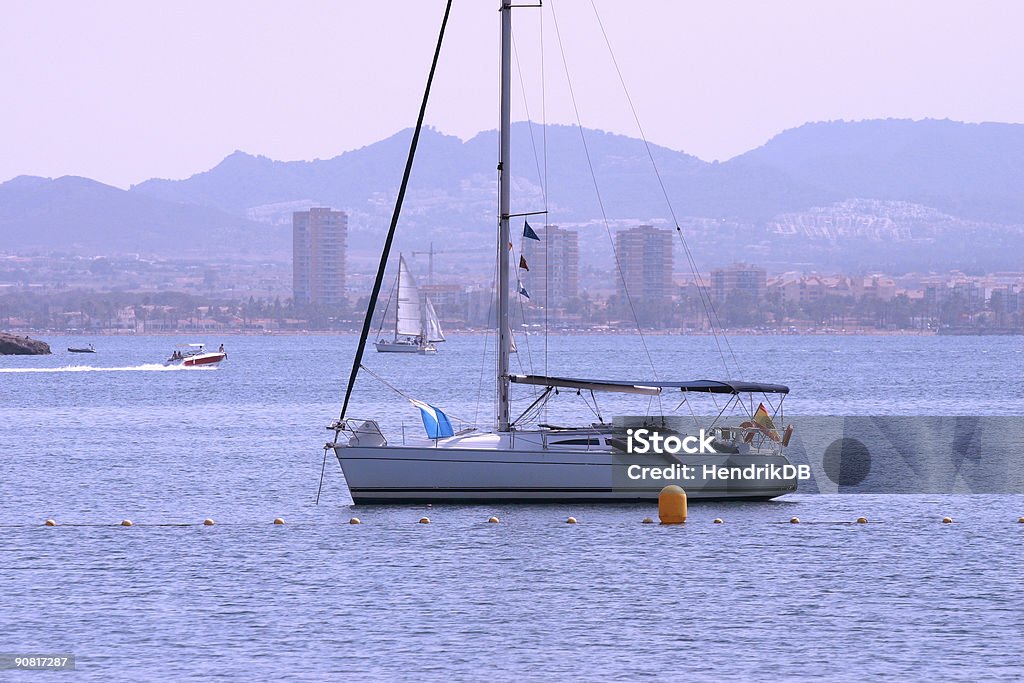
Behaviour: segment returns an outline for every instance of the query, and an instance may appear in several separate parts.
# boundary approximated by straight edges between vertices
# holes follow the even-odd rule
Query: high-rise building
[[[635,309],[663,306],[670,301],[674,292],[672,277],[673,271],[673,236],[671,230],[642,225],[634,228],[620,230],[615,237],[615,252],[621,274],[617,285],[619,297],[625,302],[626,294]]]
[[[520,270],[520,278],[530,294],[532,302],[545,307],[558,308],[563,307],[572,299],[577,298],[579,291],[579,253],[577,232],[552,225],[545,228],[540,226],[535,231],[541,240],[523,239],[523,255],[529,268],[528,272]]]
[[[293,299],[298,304],[311,304],[327,306],[339,306],[345,302],[345,263],[348,215],[344,212],[315,206],[307,211],[293,212]]]

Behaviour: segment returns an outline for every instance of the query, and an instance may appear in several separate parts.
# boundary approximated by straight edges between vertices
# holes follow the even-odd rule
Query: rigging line
[[[681,227],[677,224],[676,233],[679,238],[696,284],[699,298],[710,326],[713,338],[727,374],[727,379],[732,379],[731,371],[725,356],[719,336],[724,340],[738,374],[740,370],[738,361],[726,334],[722,329],[722,324],[710,294],[698,270],[688,244],[683,236]]]
[[[421,403],[427,403],[409,395],[398,388],[370,369],[365,366],[361,366],[361,369],[378,381],[384,386],[394,392],[401,397],[409,401],[415,401]],[[446,411],[446,413],[449,417],[453,417],[464,425],[471,425],[475,427],[476,423]]]
[[[387,302],[383,313],[381,318],[381,322],[378,328],[377,336],[380,337],[382,330],[383,326],[386,322],[387,316],[388,311],[397,286],[397,280],[396,285],[391,288]],[[396,312],[397,315],[397,309]]]
[[[598,420],[600,421],[600,415],[598,411],[592,406],[590,404],[586,397],[581,394],[579,389],[577,392],[577,396],[581,398],[581,399]]]
[[[723,415],[728,408],[731,403],[731,401],[725,403],[719,412],[717,416],[713,419],[710,426],[713,427]]]
[[[684,404],[686,405],[694,422],[694,427],[699,427],[699,421],[692,404],[688,399],[687,392],[683,392],[683,397],[679,404],[676,408],[676,410]]]
[[[484,380],[484,373],[487,363],[491,329],[490,322],[490,318],[492,311],[497,317],[497,307],[496,303],[497,293],[497,284],[499,264],[495,260],[492,278],[488,299],[490,302],[486,316],[484,340],[482,351],[479,381],[477,389],[477,395],[474,424],[479,424],[479,409],[482,396]]]
[[[320,478],[315,504],[318,505],[322,489],[322,485],[325,471],[327,455],[329,446],[325,445]]]
[[[522,68],[514,33],[512,43],[521,90],[531,143],[534,155],[536,168],[538,175],[538,181],[542,180],[540,163],[533,128],[533,123],[530,114],[526,88]],[[547,206],[546,193],[546,188],[541,184],[542,200],[546,210]]]
[[[519,274],[518,262],[515,250],[513,246],[510,250],[512,260],[516,265],[516,277],[517,291],[516,295],[519,303],[521,318],[522,323],[526,324],[526,312],[525,305],[520,291],[525,288]],[[533,371],[533,364],[532,353],[529,342],[529,337],[528,332],[524,332],[523,336],[525,343],[529,368],[531,374]],[[525,371],[521,356],[517,351],[517,362],[521,370]],[[515,335],[513,331],[512,336],[512,340],[515,344]]]
[[[484,372],[487,362],[487,351],[489,343],[490,333],[490,329],[486,329],[484,336],[483,352],[481,357],[480,370],[475,406],[474,417],[474,424],[479,424],[479,410],[483,392]]]
[[[369,301],[347,386],[342,407],[340,413],[339,422],[344,420],[358,373],[361,366],[367,338],[372,322],[373,313],[377,302],[410,177],[431,88],[439,58],[453,0],[447,0],[444,16],[440,28],[431,66],[424,91],[395,207],[380,259],[376,276]]]
[[[553,1],[550,5],[554,25],[570,96],[573,106],[584,150],[604,224],[605,229],[612,247],[612,253],[618,274],[623,286],[623,291],[632,315],[646,355],[656,380],[658,379],[658,373],[654,363],[634,307],[631,300],[618,255],[615,251],[615,246],[604,205],[586,140],[569,72],[563,44],[561,40],[559,27]]]
[[[514,33],[513,33],[512,44],[516,66],[520,84],[524,108],[526,115],[529,134],[539,182],[541,182],[542,201],[546,212],[547,207],[546,188],[543,184],[540,163],[533,128],[533,122],[530,114],[527,94],[521,61],[519,55]],[[545,262],[545,284],[544,299],[545,321],[547,314],[547,309],[549,298],[547,289],[547,262]],[[531,373],[533,372],[532,350],[527,337],[526,343],[528,359]],[[526,313],[525,304],[520,296],[519,302],[521,311],[522,321],[526,323]],[[520,254],[524,253],[522,246],[524,237],[520,237]],[[512,255],[513,263],[518,263],[514,249]],[[522,287],[522,282],[517,270],[517,278],[519,286]],[[521,369],[523,366],[521,357],[518,361]],[[544,238],[547,242],[547,234]],[[545,217],[545,226],[547,221]]]
[[[597,414],[599,423],[604,424],[603,418],[600,412],[598,401],[595,394],[592,389],[590,392]]]
[[[692,273],[698,285],[698,294],[712,328],[713,335],[727,373],[730,371],[718,338],[719,333],[715,329],[716,320],[720,327],[721,322],[709,294],[705,303],[704,285],[695,261],[683,234],[673,205],[670,199],[662,176],[655,160],[648,140],[645,134],[612,47],[594,0],[591,0],[591,5],[603,36],[611,59],[616,71],[625,96],[630,108],[667,205]],[[721,335],[737,369],[739,373],[739,364],[726,334],[722,330]]]
[[[531,419],[534,414],[539,414],[541,405],[549,398],[554,387],[548,386],[543,391],[511,424],[518,425]]]

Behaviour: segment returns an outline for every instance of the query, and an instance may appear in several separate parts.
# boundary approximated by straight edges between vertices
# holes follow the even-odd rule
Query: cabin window
[[[551,445],[573,445],[596,446],[601,445],[601,440],[594,438],[576,438],[574,439],[568,439],[550,442]]]

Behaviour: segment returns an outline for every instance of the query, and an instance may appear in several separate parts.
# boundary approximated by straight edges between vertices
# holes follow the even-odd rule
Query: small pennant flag
[[[529,268],[524,256],[521,255],[520,258],[519,264],[519,268],[524,270],[529,271]]]
[[[530,296],[528,292],[525,287],[521,284],[520,283],[518,293],[528,299],[530,299]]]
[[[540,239],[535,232],[529,225],[528,221],[524,221],[524,228],[523,237],[529,239],[540,241]]]

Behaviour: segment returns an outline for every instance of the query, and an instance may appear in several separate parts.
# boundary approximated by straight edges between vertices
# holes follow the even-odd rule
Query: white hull
[[[182,358],[170,359],[164,362],[164,366],[180,365],[188,367],[195,367],[209,365],[215,365],[221,362],[226,358],[226,354],[222,352],[210,352],[197,354],[187,355]]]
[[[424,355],[437,354],[437,347],[429,343],[422,346],[412,343],[378,341],[375,344],[376,351],[384,353],[408,353]]]
[[[797,491],[797,479],[723,480],[703,476],[704,465],[739,467],[750,465],[789,465],[784,455],[749,454],[681,455],[677,457],[628,455],[617,451],[540,449],[527,436],[515,438],[523,443],[523,448],[468,448],[440,445],[391,446],[335,445],[335,451],[355,504],[431,501],[470,502],[564,502],[573,501],[618,502],[655,500],[663,487],[671,483],[681,484],[692,499],[768,499]],[[693,479],[684,481],[634,480],[627,475],[630,465],[664,468],[674,463],[695,467]]]

